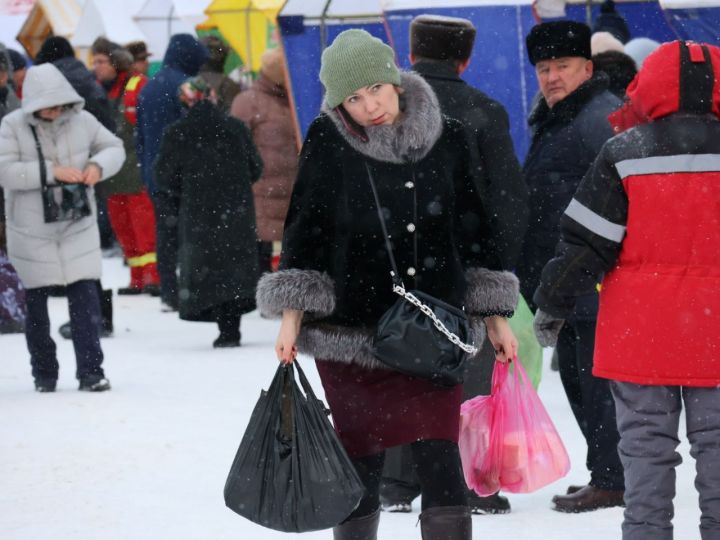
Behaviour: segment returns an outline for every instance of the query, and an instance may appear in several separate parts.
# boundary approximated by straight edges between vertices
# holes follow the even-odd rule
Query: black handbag
[[[370,168],[365,164],[373,193],[391,267],[392,289],[400,298],[380,318],[373,341],[373,355],[388,367],[411,376],[429,380],[440,386],[453,386],[463,382],[464,364],[467,357],[477,353],[478,349],[468,342],[471,336],[470,326],[466,315],[462,309],[450,305],[430,295],[417,290],[407,291],[399,275],[377,191]]]
[[[82,184],[59,183],[48,185],[47,180],[47,171],[44,157],[35,126],[30,126],[35,142],[39,161],[43,202],[44,222],[49,223],[68,221],[74,221],[91,215],[92,211],[89,203],[86,186]]]

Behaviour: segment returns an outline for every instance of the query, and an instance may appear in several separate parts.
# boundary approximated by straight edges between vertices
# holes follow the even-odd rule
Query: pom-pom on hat
[[[614,0],[605,0],[600,8],[600,13],[595,21],[593,28],[593,32],[609,32],[623,44],[627,43],[630,38],[630,32],[627,23],[621,14],[616,11]]]
[[[432,15],[419,15],[413,19],[410,25],[410,52],[416,56],[428,59],[441,60],[467,60],[471,54],[476,34],[476,30],[471,21],[466,19]]]
[[[358,29],[350,29],[339,34],[330,46],[323,51],[321,59],[320,79],[325,89],[325,103],[331,110],[341,104],[343,100],[357,90],[375,83],[386,83],[400,86],[400,73],[395,63],[393,50],[379,39],[372,36],[366,31]]]
[[[573,21],[562,20],[543,23],[534,26],[526,38],[526,43],[530,62],[533,66],[539,61],[565,57],[581,57],[591,59],[591,37],[590,28],[585,24]]]

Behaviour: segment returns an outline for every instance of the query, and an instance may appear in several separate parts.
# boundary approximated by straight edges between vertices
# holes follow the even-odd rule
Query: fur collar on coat
[[[401,76],[401,87],[403,92],[400,96],[400,105],[402,113],[399,121],[391,125],[372,126],[365,128],[368,139],[367,143],[349,132],[337,112],[324,108],[323,112],[332,120],[340,133],[352,148],[369,157],[381,161],[394,163],[417,162],[424,158],[438,140],[442,132],[442,116],[437,98],[433,90],[423,78],[415,73],[403,72]]]

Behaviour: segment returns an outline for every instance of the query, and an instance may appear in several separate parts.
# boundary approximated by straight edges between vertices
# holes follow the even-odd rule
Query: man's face
[[[535,68],[541,92],[550,108],[562,100],[577,89],[581,84],[591,78],[593,73],[593,66],[591,61],[581,57],[563,57],[555,59],[544,60],[537,62]]]
[[[149,68],[149,61],[146,57],[146,59],[134,61],[132,65],[131,69],[133,73],[141,73],[147,75]]]
[[[3,69],[4,68],[0,68],[0,88],[2,88],[6,86],[8,82],[9,78],[9,76],[8,71]]]
[[[101,81],[111,81],[117,77],[117,73],[115,69],[111,64],[109,56],[102,54],[95,54],[93,57],[93,68],[96,78]]]

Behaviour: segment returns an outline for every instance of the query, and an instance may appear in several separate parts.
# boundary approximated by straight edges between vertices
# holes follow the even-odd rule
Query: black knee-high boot
[[[422,540],[471,540],[472,536],[472,525],[471,514],[469,508],[465,506],[440,506],[426,509],[420,514],[421,530]]]
[[[380,509],[369,515],[351,519],[333,528],[333,540],[377,540],[377,533],[379,525]]]

